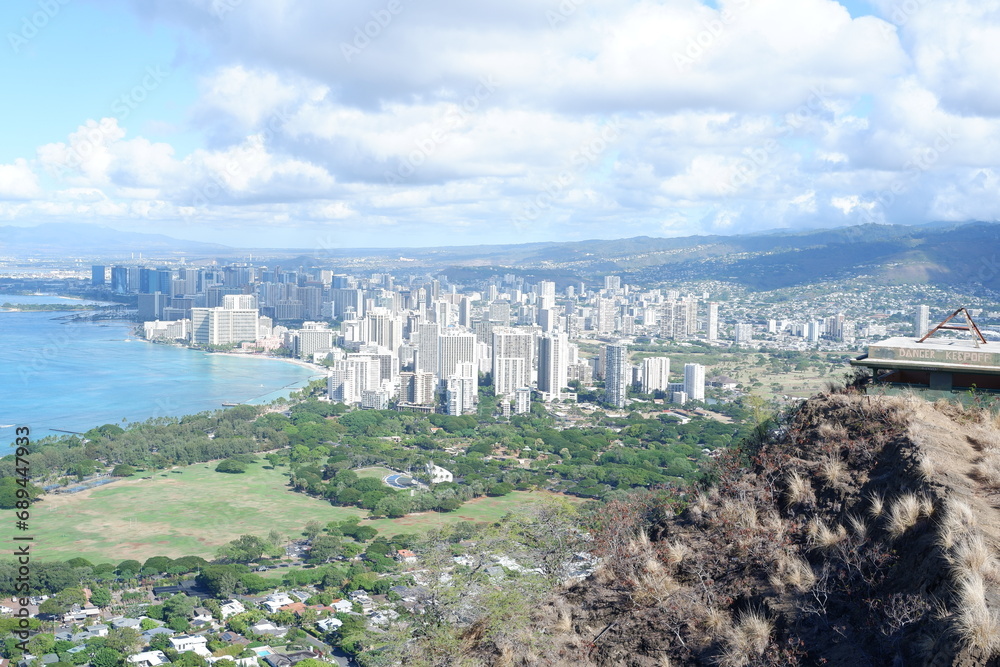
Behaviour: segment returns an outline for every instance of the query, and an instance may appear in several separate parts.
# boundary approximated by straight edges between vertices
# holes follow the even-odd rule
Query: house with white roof
[[[126,659],[128,663],[137,667],[159,667],[160,665],[169,664],[169,660],[163,652],[158,650],[139,653],[129,656]]]

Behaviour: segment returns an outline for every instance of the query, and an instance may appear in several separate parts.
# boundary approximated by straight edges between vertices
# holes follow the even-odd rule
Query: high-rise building
[[[514,411],[515,414],[526,414],[530,412],[530,402],[531,390],[527,387],[523,387],[515,390]]]
[[[298,332],[296,350],[299,357],[308,360],[312,360],[314,353],[333,348],[334,332],[325,328],[317,328],[307,329],[305,328]]]
[[[459,365],[464,363],[473,364],[477,363],[476,351],[477,343],[475,334],[469,332],[452,329],[443,331],[438,338],[438,366],[436,370],[439,378],[446,379],[450,376],[455,374]]]
[[[364,391],[381,389],[379,362],[368,355],[356,354],[350,354],[347,359],[333,361],[328,379],[328,392],[330,400],[347,404],[361,404]]]
[[[666,391],[669,381],[670,359],[666,357],[651,357],[643,360],[642,367],[642,392],[648,394],[658,391]]]
[[[361,331],[365,342],[376,344],[388,348],[395,354],[402,343],[402,322],[391,314],[390,310],[383,308],[375,308],[365,316],[365,325]]]
[[[128,267],[114,266],[111,270],[111,287],[113,292],[117,294],[123,294],[128,293],[130,287],[129,284],[129,274]]]
[[[94,265],[92,268],[91,286],[104,286],[106,283],[105,266],[101,265]]]
[[[621,288],[621,280],[620,276],[615,276],[605,276],[604,281],[604,288],[607,290],[617,290]]]
[[[526,359],[519,357],[493,357],[493,383],[495,395],[509,397],[513,395],[516,390],[527,385],[526,381],[529,375]]]
[[[472,326],[472,301],[467,297],[462,297],[458,304],[458,323],[460,326],[468,328]]]
[[[914,316],[914,334],[916,338],[921,338],[927,334],[930,329],[929,319],[930,315],[930,310],[928,305],[917,305]]]
[[[511,304],[507,301],[495,301],[489,305],[489,319],[500,323],[505,326],[509,325],[511,321]]]
[[[164,319],[163,313],[167,303],[167,296],[157,291],[152,294],[138,294],[138,316],[141,321],[159,320]]]
[[[823,321],[810,321],[807,326],[806,334],[809,342],[814,343],[818,343],[823,329]]]
[[[605,345],[605,401],[621,409],[625,406],[627,395],[627,388],[631,381],[631,368],[628,362],[628,349],[625,343]]]
[[[695,363],[687,363],[684,368],[684,391],[689,399],[703,401],[705,397],[705,366]]]
[[[718,314],[718,303],[714,302],[709,302],[708,307],[707,332],[707,339],[711,341],[718,340],[719,319]]]
[[[257,310],[257,304],[256,296],[248,294],[239,294],[237,295],[225,295],[223,298],[223,308],[227,310]]]
[[[438,373],[438,362],[440,327],[437,323],[429,323],[425,322],[417,325],[417,342],[418,352],[416,360],[416,370]]]
[[[751,342],[753,338],[753,325],[750,323],[736,323],[734,329],[734,339],[736,344],[739,345],[745,344]]]
[[[259,313],[256,307],[256,298],[252,295],[226,295],[224,299],[224,306],[220,308],[191,308],[192,332],[192,342],[196,344],[211,345],[224,345],[256,341],[259,336]]]
[[[492,350],[494,390],[497,395],[511,396],[517,388],[531,386],[534,355],[534,339],[531,331],[509,327],[494,327],[492,332],[493,344]]]
[[[437,383],[435,374],[431,372],[401,372],[399,376],[400,388],[399,397],[401,402],[413,405],[433,405],[435,400],[435,391]]]
[[[594,324],[594,328],[600,333],[612,333],[615,329],[615,319],[619,311],[618,307],[614,300],[601,298],[597,300],[596,317]],[[614,275],[610,278],[617,278]]]
[[[446,407],[448,414],[455,415],[471,414],[475,412],[478,399],[478,373],[477,368],[473,363],[464,362],[457,364],[455,372],[446,379]]]
[[[567,373],[569,350],[567,335],[563,333],[550,333],[539,337],[538,374],[538,391],[542,393],[546,400],[560,400],[562,389],[568,384]]]

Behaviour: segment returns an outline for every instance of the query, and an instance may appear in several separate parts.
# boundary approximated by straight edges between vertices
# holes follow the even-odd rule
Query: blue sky
[[[992,3],[868,0],[513,0],[472,3],[450,0],[362,0],[345,5],[319,0],[13,0],[0,6],[0,75],[9,101],[0,107],[0,226],[74,221],[244,246],[301,247],[426,245],[748,232],[767,229],[827,227],[873,222],[996,219],[1000,154],[1000,91],[993,81],[1000,62],[1000,13]]]

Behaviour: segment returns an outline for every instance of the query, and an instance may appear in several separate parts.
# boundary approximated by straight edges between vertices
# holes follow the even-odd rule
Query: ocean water
[[[121,425],[154,417],[177,416],[221,408],[224,402],[261,404],[285,396],[317,377],[315,371],[283,361],[256,357],[241,358],[210,354],[173,346],[148,343],[131,335],[133,324],[115,321],[80,323],[65,321],[63,312],[14,312],[0,310],[0,452],[13,442],[15,426],[29,426],[34,439],[67,431],[81,432],[106,423]],[[56,297],[28,297],[0,295],[0,303],[73,303]]]

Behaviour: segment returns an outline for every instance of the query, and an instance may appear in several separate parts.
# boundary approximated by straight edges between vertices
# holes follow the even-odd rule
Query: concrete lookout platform
[[[912,385],[942,391],[972,388],[1000,391],[1000,342],[975,343],[971,340],[947,339],[938,338],[921,341],[912,338],[896,337],[870,345],[867,353],[851,361],[851,366],[872,368],[875,383]]]

